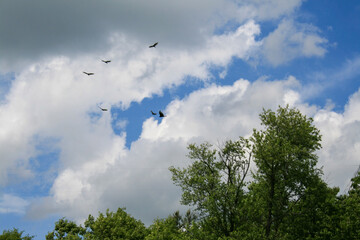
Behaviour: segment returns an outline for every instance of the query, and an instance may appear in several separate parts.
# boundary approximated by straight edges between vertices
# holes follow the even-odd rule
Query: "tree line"
[[[360,174],[359,170],[351,180],[351,185],[347,193],[339,195],[339,187],[329,187],[322,177],[322,170],[317,166],[318,158],[315,152],[321,148],[321,133],[313,124],[313,120],[304,115],[298,109],[287,106],[278,108],[276,112],[264,109],[260,116],[262,126],[260,130],[255,129],[249,138],[240,137],[237,141],[229,140],[220,146],[215,147],[206,142],[199,145],[191,144],[188,147],[189,152],[187,156],[193,162],[183,169],[175,166],[170,167],[173,182],[182,189],[181,203],[192,208],[182,216],[178,211],[163,219],[155,219],[148,228],[140,221],[129,215],[123,207],[114,212],[107,210],[96,218],[90,215],[83,226],[64,218],[58,220],[55,224],[54,230],[46,235],[46,240],[64,239],[71,240],[110,240],[115,239],[144,240],[185,240],[196,239],[200,240],[263,239],[273,240],[278,239],[290,240],[294,239],[360,239]],[[14,229],[2,232],[0,239],[19,239],[28,240],[34,238],[28,235],[22,238],[23,232]],[[250,164],[255,164],[254,171],[250,171]],[[10,238],[11,233],[19,237]]]

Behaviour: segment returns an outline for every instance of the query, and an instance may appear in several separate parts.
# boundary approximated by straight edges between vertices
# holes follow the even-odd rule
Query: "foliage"
[[[172,240],[183,239],[181,235],[182,235],[182,230],[179,225],[178,219],[177,218],[173,216],[169,216],[168,218],[164,219],[156,219],[153,224],[149,227],[150,232],[148,236],[144,239],[147,240]]]
[[[312,125],[312,119],[305,116],[295,109],[290,109],[288,107],[278,109],[276,113],[270,110],[264,110],[260,117],[264,130],[254,130],[253,136],[254,150],[254,161],[258,168],[257,172],[253,174],[255,180],[254,184],[259,185],[253,188],[257,193],[258,199],[265,215],[263,221],[265,229],[266,238],[277,239],[281,238],[278,232],[285,218],[290,214],[291,206],[297,203],[304,195],[307,189],[313,185],[316,181],[321,173],[315,166],[317,162],[317,158],[315,151],[321,147],[320,143],[321,137],[318,129]]]
[[[80,240],[85,233],[86,230],[82,227],[77,225],[75,222],[62,218],[55,223],[55,227],[54,231],[51,232],[46,235],[46,240],[62,239],[69,240]]]
[[[17,230],[19,229],[13,228],[13,230],[4,230],[2,234],[0,236],[0,240],[30,240],[34,238],[34,236],[28,236],[30,235],[23,236],[21,235],[25,232]]]
[[[212,239],[205,233],[204,233],[196,221],[197,218],[195,214],[189,210],[188,210],[184,216],[180,216],[179,211],[177,211],[172,215],[165,219],[156,219],[153,224],[149,227],[150,233],[144,240],[187,240],[198,239],[198,240],[202,239],[207,240]]]
[[[360,223],[360,172],[359,169],[355,176],[351,180],[351,186],[348,195],[342,196],[339,199],[340,215],[339,224],[340,224],[338,232],[338,239],[347,239],[351,240],[360,239],[360,227],[359,229]]]
[[[286,233],[286,238],[290,240],[293,239],[333,239],[335,235],[338,222],[337,218],[338,212],[337,198],[336,196],[339,191],[339,188],[329,188],[319,177],[317,182],[314,181],[313,185],[307,188],[302,196],[301,200],[298,202],[291,202],[289,214],[284,218],[281,231]]]
[[[186,205],[193,205],[202,218],[203,227],[209,230],[209,234],[213,233],[219,236],[229,236],[236,226],[241,225],[244,220],[241,217],[241,201],[243,201],[245,181],[250,164],[251,155],[250,150],[250,145],[247,139],[241,138],[237,141],[227,141],[221,149],[217,150],[213,149],[209,143],[205,143],[198,146],[194,144],[190,144],[188,148],[190,151],[188,157],[195,161],[187,168],[181,169],[173,167],[169,168],[172,173],[172,178],[176,185],[180,186],[183,191],[181,202]]]
[[[85,235],[85,239],[98,240],[119,240],[123,239],[130,240],[137,240],[144,239],[148,232],[146,228],[142,222],[135,219],[125,212],[125,209],[120,208],[114,213],[107,210],[105,215],[100,213],[97,219],[90,215],[85,222],[85,227],[88,229]]]

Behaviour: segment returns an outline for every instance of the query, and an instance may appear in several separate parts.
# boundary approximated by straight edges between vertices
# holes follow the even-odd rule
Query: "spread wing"
[[[158,46],[158,42],[157,42],[152,45],[148,47],[150,48],[155,48],[156,46],[157,44]]]

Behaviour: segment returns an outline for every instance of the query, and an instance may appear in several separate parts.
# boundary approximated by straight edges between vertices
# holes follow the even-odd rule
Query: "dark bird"
[[[111,60],[100,60],[103,62],[107,64],[111,62]]]
[[[157,42],[152,45],[148,47],[150,48],[155,48],[158,43],[159,42]]]
[[[108,109],[100,107],[101,106],[97,106],[102,110],[100,111],[108,111]]]
[[[152,115],[157,115],[157,113],[155,113],[151,110]]]
[[[161,118],[166,116],[161,112],[163,111],[159,111],[159,117]]]
[[[85,74],[89,76],[92,75],[94,75],[94,73],[88,72],[82,72]]]

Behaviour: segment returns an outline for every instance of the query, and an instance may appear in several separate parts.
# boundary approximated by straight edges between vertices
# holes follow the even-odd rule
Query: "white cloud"
[[[149,213],[152,219],[157,211],[162,215],[178,207],[179,190],[173,187],[171,181],[164,182],[164,176],[169,180],[168,162],[159,162],[153,170],[158,174],[149,176],[148,180],[136,183],[147,174],[160,155],[165,159],[180,150],[179,158],[183,158],[186,151],[186,141],[180,140],[181,149],[176,139],[167,139],[164,145],[169,150],[164,150],[162,145],[153,153],[152,140],[143,139],[145,145],[132,144],[130,154],[125,147],[125,133],[119,136],[115,135],[111,126],[112,119],[110,112],[102,112],[97,108],[98,104],[109,108],[114,105],[126,109],[132,101],[140,101],[155,94],[162,94],[163,89],[182,84],[187,75],[206,81],[212,77],[208,69],[213,66],[227,67],[233,57],[247,59],[249,53],[259,46],[254,37],[259,33],[259,26],[251,20],[232,32],[209,38],[204,45],[195,50],[183,51],[159,45],[157,49],[151,49],[124,35],[116,34],[112,36],[112,49],[103,55],[112,59],[111,63],[105,64],[92,54],[72,59],[65,57],[49,58],[33,64],[17,75],[9,92],[0,106],[0,122],[2,127],[0,131],[0,152],[3,157],[0,163],[0,184],[8,184],[9,169],[16,169],[12,172],[19,178],[26,175],[30,179],[36,177],[29,165],[29,159],[42,153],[36,147],[43,139],[52,138],[57,140],[52,143],[51,147],[59,150],[58,174],[52,185],[49,196],[42,199],[39,205],[33,204],[28,214],[35,217],[44,216],[50,213],[59,212],[77,219],[105,208],[105,203],[117,207],[123,203],[134,211],[138,211],[135,199],[163,197],[161,202],[149,202]],[[148,162],[144,163],[134,152],[137,148],[142,152],[147,152]],[[113,194],[113,186],[115,182],[120,184],[121,189],[125,194]],[[90,71],[95,72],[95,76],[87,76],[81,71]],[[131,168],[119,177],[118,171]],[[242,82],[235,87],[241,89]],[[137,170],[138,166],[148,166]],[[175,192],[171,197],[167,192]],[[221,91],[226,95],[227,88]],[[132,167],[129,161],[137,164]],[[162,200],[170,205],[162,204]],[[172,148],[171,141],[175,141]],[[162,188],[167,189],[164,193]]]
[[[220,86],[212,85],[206,88],[194,92],[184,99],[171,102],[165,110],[167,116],[159,123],[152,117],[145,121],[140,139],[132,143],[130,150],[120,149],[125,143],[113,144],[114,154],[108,157],[104,156],[95,161],[83,163],[77,167],[69,167],[60,173],[51,190],[51,195],[32,205],[29,215],[33,217],[58,212],[75,219],[82,220],[90,213],[96,214],[99,210],[103,211],[107,208],[114,209],[125,206],[132,215],[148,223],[158,216],[163,218],[173,211],[184,208],[179,205],[180,195],[180,189],[172,184],[169,166],[186,166],[191,162],[186,157],[187,151],[186,147],[189,142],[196,142],[209,141],[215,144],[227,140],[250,134],[253,128],[259,126],[258,115],[261,111],[262,107],[275,109],[279,104],[284,105],[284,97],[290,90],[298,88],[298,82],[292,77],[286,80],[269,82],[260,79],[254,83],[241,79],[230,86]],[[270,94],[263,94],[265,89]]]
[[[25,212],[26,207],[30,204],[29,203],[28,201],[16,196],[8,194],[3,194],[0,198],[0,213],[9,213],[24,214]]]
[[[258,115],[262,108],[276,108],[279,104],[283,105],[287,103],[284,98],[292,88],[298,88],[298,83],[294,77],[290,77],[285,81],[279,81],[269,82],[261,79],[251,84],[246,80],[241,79],[237,81],[231,86],[221,86],[213,85],[207,88],[191,93],[188,97],[183,100],[176,100],[169,104],[165,111],[166,117],[159,125],[152,117],[144,122],[143,130],[141,138],[148,139],[176,139],[181,138],[187,141],[194,137],[200,137],[205,140],[214,141],[221,139],[225,136],[230,139],[249,134],[251,130],[259,124]],[[267,91],[265,95],[263,91]]]
[[[261,43],[254,38],[260,33],[260,26],[250,19],[262,20],[276,19],[290,14],[300,5],[301,1],[265,0],[236,2],[232,1],[201,1],[184,3],[158,1],[151,4],[147,1],[140,1],[135,4],[130,1],[107,1],[104,5],[104,11],[99,14],[83,14],[87,11],[100,11],[96,3],[86,4],[79,17],[82,22],[79,26],[73,18],[77,17],[76,10],[67,18],[48,27],[45,32],[67,26],[69,32],[60,31],[64,45],[56,39],[42,46],[43,41],[35,42],[35,49],[47,56],[18,72],[9,92],[0,107],[0,156],[0,184],[7,185],[9,169],[15,169],[19,177],[33,178],[28,159],[36,155],[34,135],[42,139],[55,138],[54,147],[60,150],[58,174],[52,185],[48,196],[33,201],[27,214],[33,217],[43,217],[56,212],[81,221],[90,213],[95,214],[108,208],[126,207],[130,213],[148,223],[158,216],[164,217],[179,207],[180,190],[171,182],[168,166],[183,166],[189,163],[185,156],[187,152],[186,147],[189,142],[210,141],[214,143],[250,134],[253,128],[259,126],[258,115],[263,107],[276,109],[279,104],[301,104],[301,96],[298,92],[299,83],[293,76],[285,80],[271,81],[260,79],[252,83],[241,78],[231,86],[220,86],[212,84],[181,99],[172,101],[165,110],[166,117],[159,123],[150,117],[144,122],[140,139],[132,143],[130,150],[125,148],[125,134],[115,135],[111,126],[112,115],[98,111],[97,104],[108,108],[115,106],[125,109],[133,102],[139,102],[156,94],[162,94],[162,90],[183,84],[188,75],[206,82],[213,77],[210,72],[212,66],[226,69],[233,57],[247,60],[259,51],[263,42],[265,55],[272,64],[276,65],[300,56],[321,56],[326,52],[320,45],[326,41],[318,36],[316,29],[289,21],[283,21],[278,28]],[[38,22],[41,17],[57,13],[64,16],[70,5],[57,3],[59,10],[39,0],[39,4],[47,5],[49,12],[22,16],[30,18],[29,25]],[[243,24],[236,29],[220,35],[213,35],[213,30],[234,19]],[[8,66],[19,58],[32,58],[35,54],[30,51],[23,54],[18,52],[11,52],[13,59],[3,63]],[[299,106],[312,114],[317,110],[304,104]],[[126,125],[127,119],[122,119],[116,125],[120,130]],[[154,41],[160,41],[156,49],[147,48]],[[84,45],[79,51],[71,42],[79,42]],[[95,76],[85,76],[82,71],[95,71]],[[103,64],[99,58],[112,59],[110,64]],[[83,26],[86,21],[86,28],[77,33],[73,33]],[[27,50],[31,49],[33,42],[28,42]],[[56,56],[59,50],[65,56]],[[41,28],[35,24],[37,33]],[[72,6],[74,11],[81,6]],[[95,50],[85,52],[94,46]],[[268,54],[276,52],[273,58]],[[20,24],[22,29],[28,26]],[[290,50],[286,54],[281,50]]]
[[[29,141],[36,135],[44,138],[53,137],[60,139],[57,145],[61,151],[60,160],[66,167],[80,165],[103,154],[101,149],[112,145],[114,137],[109,122],[111,118],[109,113],[98,113],[97,103],[108,107],[115,105],[126,108],[134,101],[139,101],[154,94],[161,94],[163,89],[182,84],[186,75],[206,80],[211,77],[209,67],[214,65],[225,66],[230,62],[232,57],[247,58],[248,52],[257,47],[257,43],[254,39],[260,28],[253,22],[248,22],[232,33],[214,37],[208,40],[203,47],[195,51],[189,52],[167,49],[163,50],[160,45],[157,49],[144,48],[122,36],[115,36],[112,50],[105,55],[111,56],[113,61],[106,65],[92,55],[70,60],[65,57],[56,58],[34,64],[17,76],[10,91],[6,97],[4,104],[0,105],[0,122],[3,127],[0,131],[0,152],[4,157],[0,164],[0,177],[1,183],[7,183],[6,173],[7,169],[20,165],[27,166],[28,159],[34,155],[34,143]],[[96,72],[94,76],[87,76],[81,71],[90,71]],[[90,116],[95,113],[95,117]]]
[[[143,123],[141,138],[133,142],[130,149],[124,149],[125,143],[122,138],[110,134],[104,139],[109,143],[100,145],[98,149],[92,151],[98,158],[91,157],[84,161],[78,161],[78,164],[68,164],[59,174],[52,187],[50,195],[42,199],[38,199],[31,205],[28,215],[34,217],[39,217],[59,212],[63,215],[79,221],[84,220],[89,213],[96,215],[98,211],[104,211],[108,208],[114,210],[118,207],[125,207],[134,217],[139,218],[148,224],[156,217],[164,217],[173,211],[185,208],[179,205],[180,189],[172,184],[169,166],[186,166],[191,162],[186,158],[187,150],[187,143],[209,141],[215,144],[220,143],[228,139],[235,139],[239,136],[249,136],[254,128],[261,127],[258,115],[264,108],[276,109],[280,105],[292,103],[299,108],[306,114],[314,117],[316,126],[320,129],[323,136],[323,148],[319,153],[319,166],[324,165],[325,178],[331,186],[339,186],[344,189],[355,168],[348,167],[356,163],[360,145],[357,137],[360,132],[359,116],[357,112],[360,101],[360,92],[351,97],[344,114],[332,112],[329,108],[322,109],[302,103],[298,91],[301,86],[295,78],[291,76],[287,79],[276,81],[267,81],[260,79],[252,83],[244,79],[240,79],[230,86],[223,86],[211,85],[203,89],[193,92],[183,99],[173,100],[165,110],[166,116],[159,124],[152,116]],[[100,128],[105,128],[109,121]]]
[[[324,38],[319,36],[318,33],[319,30],[315,27],[311,25],[305,24],[301,24],[297,23],[292,20],[283,20],[276,29],[263,39],[263,53],[267,61],[271,64],[275,66],[285,63],[295,58],[300,57],[310,57],[314,56],[321,57],[327,52],[324,45],[328,41]]]
[[[344,113],[337,113],[328,109],[323,109],[317,112],[314,117],[315,124],[320,130],[323,136],[322,143],[323,148],[319,153],[319,162],[324,168],[325,178],[328,183],[333,186],[339,186],[343,192],[347,190],[346,188],[357,169],[360,164],[358,157],[360,153],[360,141],[359,137],[360,131],[360,91],[358,91],[350,97],[347,105],[346,105]]]

